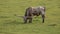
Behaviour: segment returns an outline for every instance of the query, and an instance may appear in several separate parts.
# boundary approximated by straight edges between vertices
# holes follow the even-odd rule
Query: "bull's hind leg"
[[[45,12],[43,11],[41,11],[42,21],[42,23],[44,23],[45,17]]]
[[[44,23],[45,15],[42,15],[42,23]]]

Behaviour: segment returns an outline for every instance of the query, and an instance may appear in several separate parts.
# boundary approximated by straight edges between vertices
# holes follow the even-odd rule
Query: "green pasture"
[[[0,0],[0,34],[60,34],[60,0]],[[33,22],[32,23],[27,23],[27,24],[25,24],[23,23],[23,18],[20,17],[17,17],[17,16],[24,16],[24,14],[27,7],[33,6],[33,7],[36,7],[36,6],[45,6],[46,7],[46,15],[45,16],[47,16],[45,17],[45,23],[42,23],[42,19],[41,16],[39,16],[37,18],[33,18]],[[16,15],[18,15],[16,16]]]

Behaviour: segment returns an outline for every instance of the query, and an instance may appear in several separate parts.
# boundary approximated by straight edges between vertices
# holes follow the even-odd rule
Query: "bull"
[[[33,16],[37,16],[41,15],[42,17],[42,23],[44,23],[45,15],[45,7],[44,6],[41,6],[37,7],[30,7],[26,8],[26,11],[24,15],[24,23],[27,23],[28,19],[30,24],[31,23],[32,23]]]

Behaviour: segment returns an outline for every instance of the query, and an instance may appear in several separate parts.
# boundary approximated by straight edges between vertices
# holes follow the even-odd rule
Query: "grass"
[[[60,0],[0,0],[0,34],[60,34]],[[41,16],[37,17],[38,18],[33,18],[33,23],[29,24],[31,23],[23,24],[23,18],[22,18],[15,16],[16,15],[14,14],[23,16],[26,8],[30,6],[45,6],[46,8],[46,16],[44,25],[41,21],[43,20],[41,20]],[[54,26],[54,24],[55,24],[55,25]]]

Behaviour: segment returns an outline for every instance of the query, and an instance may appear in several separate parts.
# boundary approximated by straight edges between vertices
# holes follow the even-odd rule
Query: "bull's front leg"
[[[27,23],[27,19],[23,22],[26,23]]]
[[[32,23],[32,17],[29,18],[29,23]]]
[[[28,20],[26,15],[25,17],[24,15],[24,23],[27,23],[27,19]]]
[[[30,18],[29,21],[29,23],[32,23],[32,18]]]

